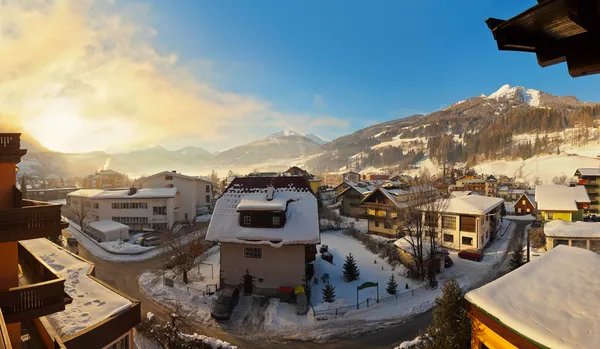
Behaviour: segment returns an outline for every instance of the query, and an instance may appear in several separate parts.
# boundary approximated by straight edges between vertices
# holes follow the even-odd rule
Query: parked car
[[[239,301],[239,292],[238,288],[231,286],[226,286],[225,288],[219,296],[213,306],[211,313],[212,317],[218,320],[228,320],[231,316],[232,312]]]
[[[453,262],[451,258],[447,255],[445,255],[444,262],[445,268],[448,268],[452,266],[453,264]]]
[[[459,258],[468,259],[477,261],[481,261],[483,259],[484,255],[484,254],[483,250],[479,249],[467,249],[463,250],[460,250],[458,254]]]
[[[158,246],[161,244],[161,240],[159,237],[153,236],[149,236],[151,237],[146,237],[141,241],[140,245],[143,246],[149,247],[154,246]]]
[[[132,242],[135,244],[141,244],[141,242],[146,238],[143,236],[141,236],[137,238]]]

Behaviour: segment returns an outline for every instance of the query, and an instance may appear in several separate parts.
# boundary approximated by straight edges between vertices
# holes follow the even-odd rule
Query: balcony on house
[[[5,209],[0,209],[0,243],[45,237],[56,236],[60,234],[62,229],[68,227],[68,223],[62,221],[61,214],[61,206],[44,202],[28,200],[20,200],[20,191],[15,189],[15,208]]]
[[[69,304],[72,300],[65,292],[64,287],[65,279],[58,274],[36,255],[32,253],[19,242],[18,249],[19,264],[22,272],[19,276],[19,286],[8,289],[0,290],[0,308],[7,323],[19,322],[47,315],[64,310],[66,304]]]
[[[13,162],[17,163],[21,161],[21,157],[26,154],[27,149],[20,149],[20,133],[0,133],[0,162]]]
[[[1,310],[0,312],[0,349],[12,349],[12,348],[4,319]]]

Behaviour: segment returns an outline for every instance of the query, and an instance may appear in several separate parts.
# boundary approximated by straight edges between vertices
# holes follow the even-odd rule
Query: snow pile
[[[405,341],[401,343],[393,349],[409,349],[417,346],[423,343],[423,341],[419,336],[414,339],[409,341]]]
[[[211,346],[214,349],[237,349],[237,347],[228,342],[222,340],[207,336],[194,333],[193,335],[187,334],[181,334],[181,337],[192,342],[198,342],[198,341]]]
[[[133,304],[130,300],[114,292],[91,278],[87,274],[93,264],[78,258],[55,245],[45,238],[19,242],[26,248],[46,262],[49,266],[65,279],[65,291],[72,299],[72,303],[65,306],[65,310],[46,316],[46,318],[59,336],[63,337],[75,334],[97,324],[106,319],[115,315],[129,308]]]
[[[204,215],[200,215],[196,216],[195,221],[198,222],[209,222],[211,220],[212,216],[211,214],[202,214]]]
[[[560,220],[554,220],[545,224],[544,229],[545,236],[556,237],[568,237],[575,238],[579,237],[584,238],[600,238],[600,223],[594,222],[584,222],[580,221],[576,222],[568,222]]]
[[[588,250],[561,245],[518,269],[478,289],[468,292],[465,297],[471,303],[484,311],[501,323],[542,347],[555,348],[597,348],[600,341],[600,295],[597,291],[600,287],[600,280],[598,270],[600,270],[600,255]]]
[[[507,215],[504,217],[505,219],[514,220],[519,220],[524,221],[531,220],[535,220],[535,218],[533,215],[529,214],[530,215]],[[508,213],[508,210],[507,211]]]

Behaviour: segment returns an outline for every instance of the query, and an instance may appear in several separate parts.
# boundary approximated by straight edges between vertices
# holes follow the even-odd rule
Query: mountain
[[[330,142],[330,141],[323,138],[315,134],[311,133],[307,134],[302,135],[318,144],[322,145],[327,143]]]
[[[280,159],[290,159],[308,155],[319,149],[320,144],[311,139],[293,131],[285,130],[267,136],[261,139],[217,153],[214,157],[216,164],[221,166],[225,164],[238,165],[259,164],[270,161]]]

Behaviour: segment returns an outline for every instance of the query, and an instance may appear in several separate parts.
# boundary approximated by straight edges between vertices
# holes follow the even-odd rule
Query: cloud
[[[325,99],[323,95],[319,94],[314,94],[313,97],[313,104],[316,108],[317,107],[321,108],[325,106]]]
[[[220,90],[201,80],[194,72],[201,70],[200,78],[211,75],[212,63],[199,59],[188,66],[180,63],[176,53],[159,53],[152,47],[156,31],[143,20],[149,10],[146,6],[135,7],[135,11],[119,11],[113,1],[78,0],[31,0],[15,2],[0,2],[0,123],[20,127],[51,149],[62,151],[81,151],[146,147],[152,144],[207,143],[245,142],[256,136],[241,132],[229,133],[228,129],[241,124],[255,125],[292,124],[303,121],[312,126],[343,126],[344,122],[333,117],[321,118],[285,114],[274,110],[269,102],[255,97]],[[125,14],[135,13],[135,19]]]

